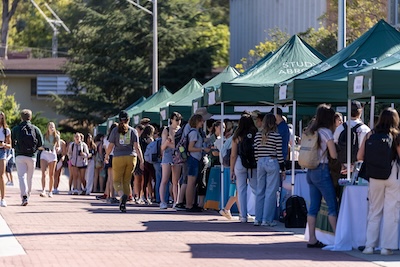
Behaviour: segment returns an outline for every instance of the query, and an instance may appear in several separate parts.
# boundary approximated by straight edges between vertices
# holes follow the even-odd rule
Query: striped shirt
[[[255,147],[254,145],[255,156],[257,161],[258,159],[259,158],[264,157],[268,157],[277,158],[279,163],[283,163],[284,161],[282,150],[282,138],[279,133],[275,132],[270,132],[267,137],[266,143],[262,145],[262,132],[258,131],[256,135],[254,141]]]

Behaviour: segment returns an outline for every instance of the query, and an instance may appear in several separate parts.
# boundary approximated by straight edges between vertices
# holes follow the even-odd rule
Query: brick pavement
[[[16,239],[25,251],[26,255],[6,256],[0,257],[0,266],[120,266],[128,264],[132,266],[287,266],[399,266],[400,252],[396,251],[395,256],[385,257],[379,255],[365,256],[356,250],[349,253],[325,251],[317,249],[307,249],[303,236],[294,234],[282,226],[273,228],[255,227],[250,224],[242,224],[236,221],[229,221],[219,215],[214,211],[208,211],[198,214],[159,209],[153,206],[128,205],[126,214],[119,213],[117,204],[111,205],[94,199],[94,196],[75,196],[67,195],[67,177],[63,176],[60,188],[63,191],[61,195],[55,195],[52,199],[39,197],[40,181],[40,171],[35,171],[33,190],[29,205],[21,208],[18,187],[8,188],[6,199],[9,207],[0,209],[1,215],[7,223]],[[1,233],[0,238],[11,238],[10,233]]]

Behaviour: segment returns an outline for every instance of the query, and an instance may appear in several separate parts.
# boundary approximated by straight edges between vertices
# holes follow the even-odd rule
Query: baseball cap
[[[208,113],[207,109],[205,107],[201,107],[199,108],[195,111],[195,115],[196,114],[202,115],[203,120],[205,120],[205,121],[210,119],[212,116],[212,114]]]
[[[127,121],[129,117],[127,112],[125,110],[121,110],[119,114],[119,120],[122,121],[122,120]]]

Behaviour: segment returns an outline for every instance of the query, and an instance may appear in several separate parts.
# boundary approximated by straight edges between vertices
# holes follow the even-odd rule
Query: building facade
[[[40,112],[42,116],[54,121],[58,122],[66,118],[58,113],[54,109],[54,105],[51,95],[64,95],[72,93],[66,90],[69,78],[62,69],[67,60],[66,58],[44,58],[42,59],[10,59],[2,61],[3,69],[3,74],[0,79],[2,84],[4,84],[8,87],[7,94],[9,95],[13,94],[16,102],[19,103],[20,109],[29,108],[35,113]]]
[[[317,29],[322,25],[319,19],[327,10],[327,0],[230,0],[230,65],[234,66],[239,63],[243,57],[248,57],[248,52],[261,42],[265,42],[268,37],[269,30],[277,28],[288,33],[290,36],[305,31],[311,27]]]

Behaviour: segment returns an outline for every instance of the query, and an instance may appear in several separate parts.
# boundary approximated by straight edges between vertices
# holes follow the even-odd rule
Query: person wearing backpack
[[[352,136],[354,141],[351,145],[351,162],[352,164],[356,161],[357,153],[366,135],[370,132],[370,128],[361,121],[361,116],[363,109],[362,104],[358,101],[351,101],[351,117],[350,124],[352,131],[352,135],[354,133],[354,137]],[[347,131],[344,130],[347,128],[347,123],[343,123],[338,125],[334,132],[334,143],[336,144],[339,162],[346,164],[347,162]]]
[[[16,158],[16,165],[20,188],[20,194],[22,201],[21,205],[24,206],[28,205],[32,187],[32,180],[36,162],[36,153],[39,147],[42,147],[43,143],[43,137],[40,129],[31,123],[32,115],[32,111],[28,109],[23,109],[20,114],[22,122],[13,128],[11,134],[12,145],[15,150]]]
[[[247,187],[248,181],[254,194],[255,194],[257,182],[257,165],[254,153],[254,138],[258,130],[256,127],[252,118],[249,114],[243,114],[239,120],[238,127],[234,133],[232,141],[230,168],[231,179],[236,181],[239,206],[240,208],[240,220],[243,224],[247,222]]]
[[[255,151],[255,155],[257,162],[257,181],[256,198],[255,217],[254,226],[276,226],[276,222],[274,222],[276,203],[276,196],[280,183],[280,179],[285,177],[285,164],[282,149],[282,136],[277,132],[276,117],[272,114],[267,114],[263,119],[262,125],[262,130],[257,133],[254,139]]]
[[[389,255],[393,254],[393,250],[397,250],[399,244],[398,240],[399,232],[399,228],[398,224],[400,211],[399,205],[400,199],[400,187],[398,158],[400,154],[399,115],[395,109],[391,108],[386,108],[381,113],[374,129],[369,133],[363,141],[357,155],[357,160],[363,160],[366,165],[366,170],[369,180],[368,200],[369,204],[365,249],[363,251],[364,254],[374,254],[374,248],[381,246],[381,255]],[[383,218],[383,226],[380,225]],[[370,163],[374,165],[369,167]]]
[[[309,240],[307,246],[309,248],[321,248],[325,246],[324,244],[317,240],[315,233],[317,215],[320,209],[322,197],[325,199],[328,207],[328,219],[334,233],[336,229],[338,206],[334,186],[331,177],[328,164],[328,154],[333,159],[337,158],[336,148],[333,139],[332,130],[334,126],[334,117],[335,111],[329,106],[325,104],[320,104],[317,109],[315,120],[310,125],[304,134],[311,135],[318,134],[318,138],[317,155],[320,163],[314,168],[309,168],[307,171],[307,180],[310,190],[310,207],[307,216],[307,221],[309,229]]]
[[[199,211],[201,210],[194,206],[195,200],[196,184],[201,175],[200,171],[201,163],[203,156],[203,152],[209,153],[211,149],[203,146],[204,138],[200,133],[200,129],[202,129],[204,122],[202,115],[198,114],[193,114],[189,121],[189,124],[191,128],[189,132],[187,137],[188,143],[188,148],[189,156],[187,160],[188,173],[186,193],[186,210],[190,212],[191,211]]]
[[[179,188],[179,181],[181,170],[181,164],[173,164],[173,153],[176,146],[177,141],[175,137],[177,131],[181,128],[180,125],[182,118],[181,114],[177,112],[173,112],[170,117],[170,126],[165,128],[162,132],[162,136],[161,149],[163,155],[161,163],[162,169],[162,178],[160,186],[160,209],[168,209],[168,201],[166,198],[166,192],[169,181],[172,173],[172,190],[174,202],[174,208],[178,200]]]
[[[130,183],[133,171],[138,159],[140,163],[140,169],[144,171],[144,160],[141,148],[139,144],[139,138],[137,130],[129,126],[129,115],[125,110],[121,110],[119,114],[119,124],[110,132],[109,139],[110,144],[108,145],[105,156],[105,163],[107,164],[110,159],[110,153],[113,151],[112,167],[114,188],[120,197],[120,203],[119,208],[121,213],[126,213],[126,203],[131,192]]]

